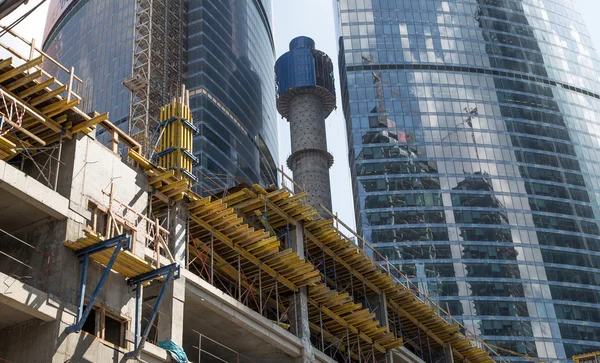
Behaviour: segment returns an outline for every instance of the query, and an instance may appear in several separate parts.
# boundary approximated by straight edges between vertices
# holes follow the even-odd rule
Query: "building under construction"
[[[281,173],[281,186],[240,185],[202,196],[193,190],[194,138],[195,129],[187,92],[181,92],[157,111],[157,131],[163,134],[152,161],[144,156],[141,143],[109,121],[106,113],[83,113],[79,107],[85,100],[76,90],[81,78],[11,31],[0,40],[0,93],[3,97],[0,141],[0,362],[121,362],[125,359],[155,362],[473,362],[501,361],[492,350],[422,293],[411,280],[363,241],[357,248],[358,235],[344,231],[348,227],[326,211],[317,212],[308,193],[292,193],[293,182]],[[8,36],[30,48],[25,56],[5,44]],[[110,136],[108,147],[96,140],[100,131]],[[58,76],[44,67],[50,61],[53,71],[66,73]]]
[[[192,171],[198,182],[197,192],[221,190],[242,183],[275,184],[278,149],[273,70],[275,58],[271,19],[271,2],[264,0],[247,1],[227,0],[186,1],[181,0],[51,0],[42,50],[69,69],[73,67],[81,78],[86,80],[81,89],[84,101],[80,106],[85,113],[100,109],[109,112],[113,122],[141,144],[143,156],[155,161],[153,151],[162,136],[159,131],[159,108],[178,95],[183,83],[190,92],[190,105],[198,132],[194,137],[194,152],[199,161]],[[106,144],[110,142],[108,133],[100,132],[97,139]],[[121,149],[123,157],[127,150]]]

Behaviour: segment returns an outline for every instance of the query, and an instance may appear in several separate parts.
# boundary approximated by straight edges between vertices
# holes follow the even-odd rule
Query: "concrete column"
[[[167,288],[166,292],[159,310],[160,313],[157,326],[158,338],[159,341],[168,340],[172,340],[180,346],[183,344],[183,327],[184,313],[185,291],[185,279],[183,276],[178,279],[173,281]],[[176,262],[185,268],[187,253],[187,227],[188,215],[186,201],[182,200],[172,203],[170,211],[168,228],[170,233],[169,248]]]
[[[387,300],[385,292],[381,292],[380,294],[372,294],[367,296],[368,301],[371,312],[375,312],[376,317],[380,324],[380,326],[388,328],[389,332],[389,326],[387,304]]]
[[[454,363],[453,357],[453,353],[451,344],[447,344],[444,348],[445,358],[444,362],[447,363]]]
[[[308,316],[308,294],[307,287],[302,287],[295,295],[294,306],[290,310],[292,328],[296,335],[301,339],[304,346],[303,351],[303,356],[297,359],[297,363],[305,363],[314,362],[315,358],[311,341],[310,340],[310,330]],[[297,253],[301,257],[305,257],[304,228],[304,222],[298,222],[295,227],[290,233],[291,245],[292,250]]]

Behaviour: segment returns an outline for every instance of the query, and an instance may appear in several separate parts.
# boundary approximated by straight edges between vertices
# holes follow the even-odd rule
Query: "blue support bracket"
[[[132,278],[127,281],[128,285],[135,286],[136,296],[136,300],[134,350],[126,354],[124,358],[137,358],[145,342],[156,317],[167,287],[172,281],[180,277],[180,266],[175,263],[137,276]],[[166,276],[162,287],[159,293],[148,321],[143,331],[140,336],[142,317],[142,287],[145,282],[159,278]]]
[[[82,258],[82,270],[78,300],[77,311],[77,318],[75,324],[66,328],[66,333],[80,332],[93,307],[93,304],[98,295],[116,260],[121,250],[129,250],[131,247],[131,235],[124,234],[119,236],[99,242],[99,243],[86,247],[75,252],[76,256]],[[86,306],[85,311],[83,308],[84,304],[86,287],[89,258],[90,255],[110,249],[114,247],[114,251],[103,273]]]

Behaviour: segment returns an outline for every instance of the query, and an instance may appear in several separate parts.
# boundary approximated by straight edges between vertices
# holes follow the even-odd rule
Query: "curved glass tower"
[[[43,47],[44,51],[67,68],[74,67],[77,75],[84,80],[84,88],[80,93],[85,103],[82,108],[86,112],[97,110],[109,112],[110,120],[124,130],[128,130],[127,120],[129,116],[131,92],[122,85],[125,78],[130,77],[132,72],[134,10],[135,2],[131,0],[124,1],[114,0],[93,1],[87,0],[54,0],[50,2]]]
[[[261,182],[265,184],[276,183],[277,138],[274,75],[275,56],[271,22],[271,0],[219,0],[190,2],[188,13],[188,75],[186,83],[191,95],[190,101],[194,116],[201,129],[201,134],[194,148],[202,160],[198,176],[205,189],[214,190],[239,184]]]
[[[600,89],[596,54],[572,0],[335,0],[339,8],[341,81],[349,144],[357,223],[367,240],[417,282],[419,286],[486,342],[507,350],[499,351],[512,361],[525,361],[508,351],[552,361],[567,362],[573,354],[600,350],[600,229],[598,225],[600,173]]]
[[[186,2],[187,56],[184,60],[187,70],[185,82],[190,94],[190,104],[200,133],[195,139],[194,151],[201,161],[194,169],[199,181],[198,192],[208,193],[242,183],[276,184],[277,140],[274,76],[275,53],[272,37],[271,0],[208,0]],[[90,110],[110,111],[110,119],[124,130],[128,130],[131,93],[122,83],[132,75],[133,43],[135,0],[52,0],[50,7],[44,47],[47,53],[67,67],[75,66],[76,74],[84,80],[83,98],[90,101],[82,108]]]

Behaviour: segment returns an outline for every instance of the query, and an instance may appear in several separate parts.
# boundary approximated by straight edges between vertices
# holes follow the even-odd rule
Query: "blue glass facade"
[[[67,68],[74,67],[77,75],[84,80],[84,87],[80,94],[85,102],[81,108],[88,113],[94,110],[109,112],[110,120],[124,130],[128,131],[127,120],[129,116],[131,92],[122,85],[124,79],[131,76],[132,68],[132,55],[134,16],[134,1],[128,0],[82,0],[73,1],[71,5],[55,24],[45,40],[43,50]]]
[[[600,229],[598,225],[600,169],[600,89],[596,53],[571,0],[334,0],[339,9],[340,63],[343,104],[347,125],[357,224],[365,238],[476,334],[496,346],[543,359],[566,362],[574,354],[600,350]],[[511,361],[526,360],[503,351]]]
[[[200,135],[195,145],[195,150],[202,159],[197,175],[204,190],[214,190],[242,183],[276,183],[277,147],[277,125],[275,101],[274,72],[275,57],[271,23],[271,2],[255,0],[190,1],[188,13],[188,75],[186,84],[192,96],[190,102],[196,123],[200,126]]]
[[[191,96],[190,101],[195,121],[201,132],[195,139],[194,151],[201,161],[195,171],[199,181],[198,192],[210,192],[241,183],[257,183],[270,184],[276,182],[277,140],[274,76],[275,57],[272,37],[271,0],[204,0],[187,2],[187,71],[185,82]],[[67,67],[74,66],[77,74],[84,80],[83,98],[88,101],[83,110],[109,111],[111,120],[127,131],[131,93],[121,83],[132,74],[132,56],[135,0],[79,0],[72,3],[49,33],[44,47],[49,54]]]

